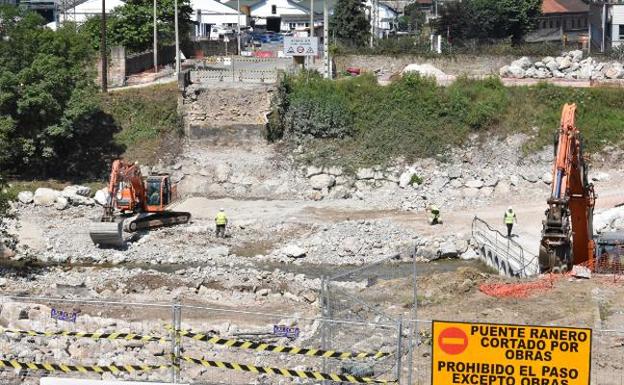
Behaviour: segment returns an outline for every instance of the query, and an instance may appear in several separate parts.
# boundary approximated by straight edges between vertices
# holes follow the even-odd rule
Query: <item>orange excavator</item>
[[[122,229],[127,232],[135,232],[141,230],[148,230],[164,226],[187,223],[191,215],[187,212],[177,212],[168,210],[167,207],[174,201],[176,194],[176,186],[172,184],[169,174],[160,174],[143,177],[140,170],[138,163],[127,163],[121,160],[113,161],[108,187],[108,196],[100,222],[92,222],[89,233],[92,240],[96,245],[118,247],[123,245]]]
[[[588,168],[587,161],[583,155],[583,144],[581,135],[575,124],[576,104],[566,104],[563,108],[560,127],[555,140],[555,163],[553,169],[553,178],[551,195],[547,201],[548,205],[543,225],[539,256],[540,272],[564,272],[571,269],[573,265],[588,262],[591,270],[596,248],[593,238],[593,212],[596,197],[593,186],[588,180]]]

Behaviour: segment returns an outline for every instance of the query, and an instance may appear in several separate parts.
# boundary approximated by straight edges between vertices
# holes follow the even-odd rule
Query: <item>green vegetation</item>
[[[129,160],[145,163],[153,163],[169,154],[176,152],[181,144],[182,128],[181,122],[177,113],[177,86],[174,82],[170,84],[112,92],[102,97],[101,109],[111,116],[119,130],[114,137],[115,143],[121,147],[125,148],[124,157]]]
[[[49,177],[95,176],[93,170],[98,170],[105,157],[119,152],[111,138],[115,129],[109,117],[100,110],[97,89],[93,82],[94,74],[89,71],[92,51],[90,46],[71,24],[55,32],[43,26],[45,21],[38,15],[15,7],[6,6],[0,8],[0,96],[0,169],[9,174]]]
[[[537,20],[541,13],[542,0],[465,0],[461,2],[447,2],[441,9],[440,18],[435,25],[438,33],[449,36],[452,40],[457,39],[465,40],[470,39],[477,39],[482,40],[511,38],[513,45],[521,42],[526,34],[535,28]]]
[[[107,16],[107,37],[109,46],[120,45],[125,47],[130,52],[141,52],[153,49],[153,0],[128,0],[124,5],[117,8]],[[157,12],[158,38],[160,45],[174,44],[174,0],[158,0]],[[179,0],[178,5],[180,36],[186,37],[192,26],[190,15],[192,11],[189,0]],[[101,19],[98,15],[89,19],[81,28],[89,37],[90,43],[95,49],[99,49]]]
[[[423,180],[421,177],[415,174],[410,178],[410,185],[415,186],[413,185],[418,185],[422,184]]]
[[[370,32],[370,25],[365,12],[365,5],[363,0],[338,0],[335,6],[334,13],[330,21],[330,34],[336,41],[342,45],[353,47],[360,47],[366,45]]]
[[[558,124],[563,103],[577,102],[577,124],[584,136],[588,151],[595,151],[608,144],[619,144],[624,137],[624,90],[613,88],[577,88],[557,87],[545,84],[532,87],[504,87],[498,79],[470,80],[462,77],[449,87],[437,86],[433,80],[416,76],[406,76],[387,86],[379,86],[373,76],[364,76],[332,82],[310,74],[284,78],[274,101],[274,113],[270,123],[269,136],[273,140],[284,138],[286,142],[306,146],[301,160],[307,163],[340,165],[351,171],[358,167],[388,163],[400,156],[408,161],[416,158],[441,156],[449,147],[462,145],[471,133],[485,136],[502,135],[523,132],[531,136],[526,150],[534,150],[550,144]]]

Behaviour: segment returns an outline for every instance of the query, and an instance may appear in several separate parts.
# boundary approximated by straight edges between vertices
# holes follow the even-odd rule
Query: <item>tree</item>
[[[481,40],[511,38],[512,44],[517,44],[521,42],[526,34],[535,28],[537,20],[541,13],[542,0],[465,0],[461,2],[449,2],[442,7],[440,17],[436,27],[438,33],[445,34],[449,33],[451,37],[462,39],[476,39]]]
[[[414,32],[421,30],[424,25],[426,21],[426,16],[424,12],[420,9],[418,3],[414,2],[409,4],[405,6],[404,11],[404,15],[399,18],[399,30],[403,31]]]
[[[110,45],[122,45],[131,52],[140,52],[152,49],[153,45],[153,0],[129,0],[123,5],[112,11],[107,17],[107,36]],[[166,45],[175,43],[175,31],[174,0],[159,0],[157,10],[158,39],[160,44]],[[192,24],[190,17],[192,10],[189,0],[178,0],[179,27],[181,40],[188,38]],[[93,47],[99,50],[100,36],[100,27],[101,19],[98,15],[89,19],[81,28],[89,35]]]
[[[54,31],[44,27],[45,21],[36,14],[10,6],[0,7],[0,29],[2,36],[0,40],[0,170],[17,174],[42,177],[55,176],[65,177],[86,173],[93,175],[98,173],[98,168],[89,169],[93,161],[101,159],[102,147],[111,150],[112,128],[105,123],[109,120],[101,113],[97,90],[92,80],[94,76],[89,70],[93,54],[88,42],[71,24]],[[108,137],[102,138],[107,133]]]
[[[361,0],[338,0],[334,9],[334,14],[330,22],[331,35],[333,36],[342,44],[350,46],[364,46],[368,40],[370,32],[370,25],[365,12],[365,3]]]

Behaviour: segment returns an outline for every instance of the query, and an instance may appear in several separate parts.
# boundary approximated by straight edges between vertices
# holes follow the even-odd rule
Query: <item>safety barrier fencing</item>
[[[536,255],[527,251],[518,243],[511,238],[504,235],[497,230],[492,228],[487,222],[475,216],[472,223],[472,239],[476,244],[478,248],[480,258],[489,266],[497,270],[500,274],[515,277],[527,277],[537,275],[539,272],[538,259]]]
[[[70,378],[225,384],[247,384],[253,382],[267,382],[272,375],[282,377],[279,383],[326,382],[381,384],[397,382],[394,373],[397,332],[395,325],[309,318],[297,315],[269,314],[191,305],[130,303],[107,301],[17,297],[0,297],[0,384],[37,384],[40,377],[52,375]],[[362,344],[356,345],[338,338],[332,341],[322,340],[325,325],[343,335],[355,334]]]

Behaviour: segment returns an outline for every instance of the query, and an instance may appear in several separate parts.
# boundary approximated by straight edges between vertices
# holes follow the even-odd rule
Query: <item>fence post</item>
[[[172,306],[172,329],[171,333],[172,347],[172,359],[171,380],[174,384],[178,383],[180,376],[180,366],[181,340],[180,336],[181,324],[181,305],[178,303],[174,303]]]
[[[402,370],[402,340],[403,328],[402,315],[397,322],[397,334],[398,332],[397,341],[397,361],[396,368],[397,366],[396,374],[397,384],[402,384],[401,378]]]

